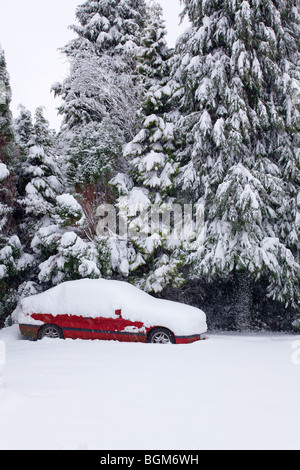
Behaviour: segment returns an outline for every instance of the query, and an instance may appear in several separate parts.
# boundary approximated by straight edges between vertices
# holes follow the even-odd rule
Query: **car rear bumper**
[[[40,326],[33,325],[29,325],[19,324],[19,328],[21,335],[28,338],[33,340],[37,340],[38,336],[38,333]]]
[[[204,334],[198,334],[187,336],[176,336],[176,344],[187,344],[202,340],[206,340],[207,338],[207,333],[202,333]]]

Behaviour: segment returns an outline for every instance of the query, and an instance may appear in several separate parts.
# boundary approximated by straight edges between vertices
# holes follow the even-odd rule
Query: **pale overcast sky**
[[[12,110],[15,117],[18,113],[17,109],[20,102],[34,113],[35,108],[42,105],[46,107],[46,115],[52,126],[58,129],[60,124],[56,109],[58,103],[50,92],[51,85],[55,82],[60,81],[64,78],[67,72],[67,66],[65,58],[61,56],[58,49],[66,44],[74,35],[68,28],[75,20],[75,13],[76,7],[85,2],[81,0],[53,0],[49,1],[37,0],[15,0],[11,2],[5,2],[1,0],[0,31],[0,43],[5,51],[13,95]],[[188,24],[179,25],[179,14],[183,10],[179,0],[156,0],[161,3],[167,23],[169,44],[173,47],[178,37]]]

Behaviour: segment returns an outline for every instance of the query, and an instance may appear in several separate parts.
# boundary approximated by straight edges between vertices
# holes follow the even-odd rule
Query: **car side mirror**
[[[115,310],[115,314],[118,316],[121,316],[122,312],[121,310]]]

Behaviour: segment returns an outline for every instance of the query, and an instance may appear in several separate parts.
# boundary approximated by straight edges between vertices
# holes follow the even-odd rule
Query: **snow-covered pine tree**
[[[61,162],[60,157],[56,155],[56,137],[54,132],[50,129],[42,108],[37,108],[31,136],[29,132],[30,126],[29,114],[22,108],[21,113],[15,124],[18,140],[22,148],[23,159],[21,181],[24,188],[20,203],[25,208],[25,214],[22,226],[34,255],[36,278],[31,279],[38,283],[38,289],[42,290],[52,285],[68,280],[77,279],[83,277],[100,277],[99,262],[105,260],[105,255],[98,254],[101,244],[83,240],[79,235],[86,234],[87,224],[81,207],[71,194],[63,194],[66,182],[60,170]],[[28,283],[21,288],[26,291]],[[80,173],[78,173],[78,184],[80,184]],[[93,135],[88,136],[92,141]],[[104,247],[101,253],[105,251]]]
[[[74,280],[84,278],[97,278],[109,275],[110,271],[109,256],[108,250],[106,244],[95,236],[94,233],[90,233],[89,224],[83,211],[82,207],[78,202],[71,194],[65,193],[56,197],[56,205],[55,210],[50,219],[48,224],[42,227],[36,232],[31,245],[34,252],[40,261],[38,277],[39,283],[45,288],[55,285],[65,281]]]
[[[18,153],[13,130],[13,124],[12,115],[10,110],[11,94],[10,84],[3,50],[0,47],[0,327],[2,327],[6,319],[12,312],[17,303],[18,297],[17,291],[23,276],[32,265],[32,257],[28,254],[24,253],[24,249],[16,233],[18,229],[17,222],[15,219],[16,199],[17,198],[16,189],[15,166],[17,161]]]
[[[15,194],[15,187],[11,163],[13,159],[14,145],[14,139],[12,127],[12,117],[10,109],[11,95],[11,91],[9,77],[7,70],[4,50],[0,47],[0,249],[1,251],[7,248],[8,240],[13,231],[13,217]],[[0,327],[1,327],[8,313],[8,308],[4,305],[13,301],[11,294],[12,293],[7,282],[7,270],[1,261],[0,263]]]
[[[22,296],[35,293],[42,288],[37,283],[38,264],[43,260],[31,248],[32,239],[41,227],[47,226],[56,206],[56,195],[62,191],[59,171],[54,148],[55,141],[54,134],[44,116],[42,108],[36,109],[34,125],[31,117],[31,113],[20,105],[20,113],[14,122],[14,128],[15,138],[18,150],[17,156],[14,160],[14,170],[16,190],[14,213],[14,228],[7,239],[7,243],[0,251],[0,268],[3,280],[10,288],[5,293],[5,302],[7,313],[11,313]]]
[[[76,131],[67,151],[67,162],[66,167],[67,181],[69,186],[81,205],[87,221],[89,233],[95,236],[97,223],[96,212],[96,208],[105,201],[106,203],[113,202],[114,197],[111,189],[108,184],[111,178],[124,167],[122,160],[122,138],[120,130],[115,126],[114,127],[109,119],[105,119],[100,123],[92,122],[84,126]]]
[[[12,95],[10,85],[10,80],[6,64],[5,54],[3,50],[0,45],[0,155],[1,163],[8,165],[11,163],[15,155],[15,143],[12,122],[12,116],[10,106]]]
[[[19,105],[18,110],[19,108],[19,115],[15,118],[14,122],[14,126],[16,142],[22,147],[22,150],[28,146],[33,136],[33,132],[34,132],[31,112],[22,105]]]
[[[299,235],[300,229],[300,123],[300,69],[299,65],[300,59],[300,12],[299,3],[291,1],[287,1],[282,6],[282,27],[284,31],[285,41],[284,48],[290,52],[284,59],[284,83],[286,96],[285,109],[286,107],[287,124],[291,131],[288,135],[283,132],[277,146],[274,150],[281,163],[283,170],[284,178],[287,183],[287,191],[289,195],[286,202],[282,209],[282,222],[281,227],[282,233],[282,237],[286,239],[287,245],[291,249],[300,264],[300,239]]]
[[[20,286],[27,284],[26,280],[30,279],[31,273],[35,266],[35,260],[34,256],[26,252],[24,246],[17,235],[14,235],[6,239],[5,245],[0,250],[0,327],[4,325],[5,320],[12,314],[19,300]]]
[[[144,0],[88,0],[82,5],[78,7],[76,13],[77,25],[71,26],[77,37],[73,40],[62,50],[70,63],[70,74],[62,84],[57,83],[53,87],[55,94],[63,99],[59,111],[63,118],[63,130],[69,131],[75,128],[92,122],[101,123],[103,119],[107,118],[123,132],[125,139],[133,135],[140,92],[140,88],[136,74],[136,59],[147,14],[146,6]]]
[[[22,105],[19,105],[19,115],[15,118],[14,123],[14,130],[16,142],[18,146],[18,150],[19,154],[15,165],[16,181],[18,197],[24,197],[25,193],[25,188],[28,182],[28,175],[24,175],[24,166],[26,166],[26,161],[30,146],[34,145],[33,144],[33,137],[34,131],[32,117],[31,112]],[[24,220],[25,214],[24,208],[19,205],[19,210],[23,213],[21,217]]]
[[[93,1],[89,0],[76,9],[77,25],[71,27],[77,36],[63,50],[70,63],[70,74],[64,82],[53,86],[54,93],[63,100],[58,110],[63,117],[63,123],[59,139],[65,140],[66,167],[70,192],[75,195],[82,207],[88,228],[89,240],[95,233],[97,222],[95,215],[97,207],[103,202],[113,202],[115,196],[108,184],[109,180],[125,167],[122,155],[122,146],[134,136],[137,123],[137,112],[143,87],[136,69],[137,58],[144,26],[147,16],[147,10],[144,0],[135,0]]]
[[[124,156],[129,166],[129,174],[118,174],[111,182],[116,186],[120,195],[118,202],[120,213],[126,213],[129,235],[128,245],[119,243],[119,250],[113,248],[112,253],[122,253],[116,258],[119,263],[112,260],[113,267],[118,266],[122,274],[145,291],[159,293],[168,285],[178,287],[184,280],[179,268],[183,263],[180,238],[175,236],[175,227],[174,220],[170,225],[168,218],[170,214],[170,221],[175,216],[172,212],[174,199],[173,182],[177,167],[173,159],[176,143],[169,102],[174,90],[174,83],[169,80],[169,64],[172,54],[166,43],[166,29],[162,16],[162,8],[153,2],[150,6],[150,18],[147,24],[140,58],[141,62],[140,71],[145,78],[147,92],[139,112],[142,124],[140,130],[134,138],[124,149]],[[165,223],[159,222],[162,217]]]
[[[160,84],[162,77],[167,77],[169,74],[169,61],[173,51],[168,46],[166,39],[167,32],[162,8],[160,4],[152,0],[148,6],[148,12],[147,19],[145,23],[145,27],[141,39],[141,46],[138,50],[137,61],[137,71],[144,79],[144,86],[147,90],[152,86]]]
[[[205,203],[207,232],[204,246],[193,256],[195,276],[205,275],[209,280],[235,278],[236,293],[235,298],[236,326],[241,329],[249,327],[252,303],[251,292],[254,280],[268,279],[268,296],[295,308],[299,305],[299,266],[285,234],[290,228],[282,227],[281,220],[288,221],[287,209],[296,195],[295,179],[287,169],[292,168],[295,176],[299,169],[299,108],[293,100],[293,85],[299,76],[299,41],[293,31],[298,31],[299,7],[295,1],[233,0],[208,2],[200,0],[184,0],[184,14],[188,15],[192,27],[178,41],[173,74],[182,84],[184,91],[180,105],[182,116],[176,124],[183,144],[178,154],[180,168],[177,184],[182,196],[191,201]],[[295,18],[289,35],[287,18]]]
[[[109,54],[120,56],[127,56],[128,51],[135,51],[137,46],[139,46],[140,38],[147,14],[146,5],[143,0],[88,0],[77,8],[76,15],[78,24],[71,27],[77,34],[79,38],[85,39],[96,45],[97,51],[99,55],[109,50]],[[135,57],[131,57],[133,61]],[[128,57],[124,60],[128,61]]]
[[[22,133],[18,136],[18,140],[23,142],[22,150],[25,155],[23,163],[22,185],[25,187],[24,194],[20,201],[25,210],[25,217],[22,225],[33,252],[37,275],[33,280],[37,282],[39,291],[64,281],[78,279],[84,277],[99,277],[106,267],[107,252],[106,248],[100,240],[92,240],[95,234],[90,231],[91,223],[84,214],[83,209],[87,207],[84,200],[82,207],[73,196],[64,192],[67,184],[65,178],[60,170],[61,164],[61,157],[56,155],[56,139],[55,132],[50,129],[48,121],[44,117],[43,108],[38,108],[35,113],[35,117],[32,134],[27,143],[22,138]],[[88,126],[91,133],[85,137],[90,140],[91,156],[97,152],[97,148],[91,148],[96,141],[91,131],[92,127]],[[81,167],[73,178],[79,186],[82,178],[88,178]],[[86,148],[86,143],[84,139],[79,145]],[[92,178],[94,174],[92,168],[88,174]],[[28,283],[22,287],[27,291]],[[18,125],[17,129],[25,127]]]
[[[28,220],[28,227],[29,231],[34,230],[45,224],[55,209],[56,201],[56,196],[60,194],[63,190],[62,179],[55,150],[55,132],[49,127],[49,123],[44,116],[44,111],[42,107],[36,109],[33,129],[33,133],[29,141],[25,145],[27,148],[27,154],[23,164],[23,176],[25,189],[25,193],[21,203],[24,207]]]
[[[11,215],[13,210],[15,194],[15,187],[12,167],[16,152],[15,142],[12,124],[12,115],[10,110],[11,92],[9,76],[6,65],[5,54],[0,46],[0,218],[0,226],[1,230],[0,235],[1,239],[10,233]]]

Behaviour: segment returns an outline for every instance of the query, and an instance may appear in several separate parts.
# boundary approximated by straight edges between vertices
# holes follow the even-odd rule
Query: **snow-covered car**
[[[165,300],[157,299],[126,282],[106,280],[80,280],[63,283],[43,293],[25,298],[21,303],[18,317],[19,327],[22,335],[32,339],[53,338],[92,339],[158,343],[190,343],[206,338],[207,326],[205,313],[199,309],[179,303]]]

